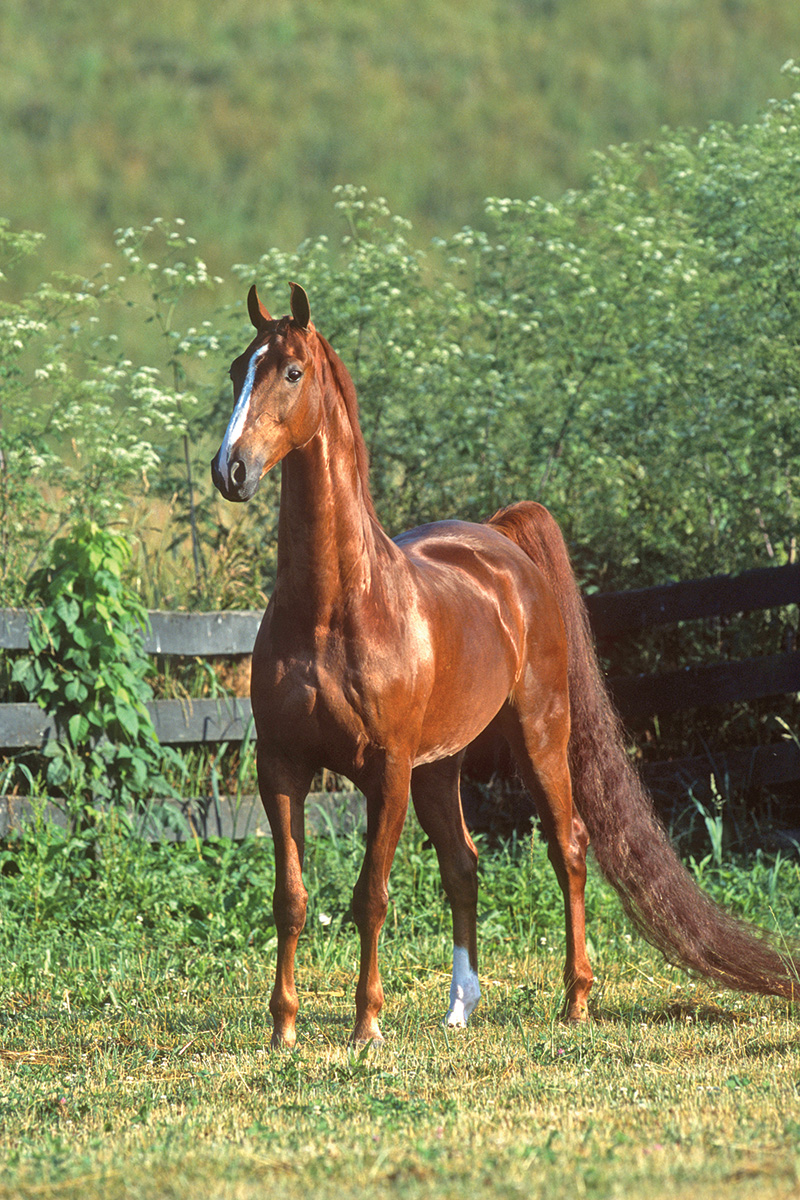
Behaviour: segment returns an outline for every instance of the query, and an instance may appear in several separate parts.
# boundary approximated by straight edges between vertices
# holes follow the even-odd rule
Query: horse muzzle
[[[212,482],[226,500],[234,502],[243,502],[249,500],[257,489],[262,473],[263,463],[250,460],[240,456],[233,456],[225,463],[220,463],[220,452],[218,451],[211,463]]]

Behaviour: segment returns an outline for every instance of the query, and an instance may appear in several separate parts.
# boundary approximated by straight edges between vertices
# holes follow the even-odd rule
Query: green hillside
[[[53,268],[85,271],[108,258],[114,228],[161,217],[185,217],[217,270],[255,257],[270,245],[291,249],[305,236],[330,231],[335,221],[330,190],[341,182],[363,184],[413,221],[419,241],[480,221],[486,195],[552,196],[585,182],[595,148],[656,135],[662,125],[703,127],[711,120],[749,121],[771,96],[788,94],[779,66],[800,51],[800,7],[795,0],[703,0],[503,0],[438,0],[271,0],[173,0],[167,5],[149,0],[5,0],[0,11],[0,215],[49,235],[44,261]]]

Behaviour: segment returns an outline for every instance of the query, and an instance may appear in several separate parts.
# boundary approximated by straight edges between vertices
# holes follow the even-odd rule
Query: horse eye
[[[292,383],[296,383],[303,375],[303,371],[297,366],[291,366],[286,369],[285,376],[287,380]]]

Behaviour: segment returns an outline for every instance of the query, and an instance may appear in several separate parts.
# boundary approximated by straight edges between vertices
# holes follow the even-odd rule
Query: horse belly
[[[439,654],[436,675],[422,723],[415,765],[420,765],[459,753],[483,731],[507,701],[514,685],[518,661],[516,648],[507,633],[488,626],[479,635],[474,629],[471,637],[462,635]]]

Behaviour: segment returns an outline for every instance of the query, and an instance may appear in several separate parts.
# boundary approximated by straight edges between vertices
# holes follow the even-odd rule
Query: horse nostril
[[[247,471],[245,465],[242,460],[234,460],[230,469],[230,476],[231,482],[235,487],[240,487],[245,484],[247,477]]]

